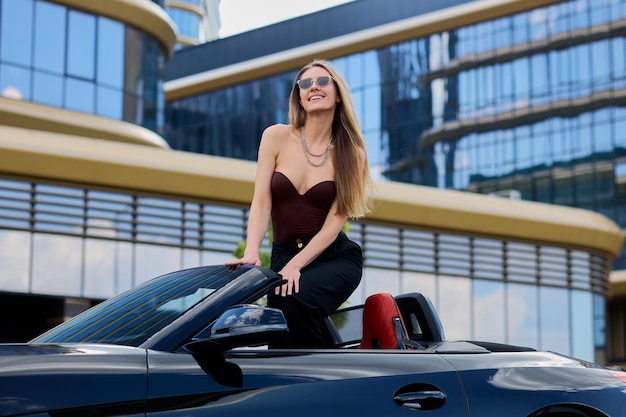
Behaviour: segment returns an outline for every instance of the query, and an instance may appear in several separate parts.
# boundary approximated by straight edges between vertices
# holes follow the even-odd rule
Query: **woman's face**
[[[307,89],[300,87],[300,102],[302,106],[307,113],[311,112],[334,110],[338,101],[338,95],[336,86],[331,77],[327,84],[322,86],[318,84],[319,77],[330,77],[329,71],[321,67],[313,67],[303,72],[299,80],[312,79],[311,86]],[[323,85],[324,78],[320,81]]]

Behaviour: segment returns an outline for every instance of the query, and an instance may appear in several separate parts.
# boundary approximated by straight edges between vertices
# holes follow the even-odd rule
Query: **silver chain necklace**
[[[323,152],[319,154],[315,154],[311,152],[307,145],[306,140],[304,136],[303,127],[300,127],[300,137],[306,159],[308,163],[312,166],[316,167],[320,167],[324,165],[327,161],[329,157],[332,147],[332,143],[333,139],[331,135],[331,137],[328,144],[326,148]],[[315,163],[310,160],[309,155],[316,157],[320,157],[324,156],[323,160],[319,163]]]

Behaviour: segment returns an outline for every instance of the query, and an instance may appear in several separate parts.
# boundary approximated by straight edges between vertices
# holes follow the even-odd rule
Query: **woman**
[[[268,127],[262,135],[259,151],[254,193],[250,209],[245,253],[241,259],[226,262],[230,270],[241,264],[260,265],[259,253],[271,216],[274,236],[270,268],[279,273],[287,282],[268,295],[268,305],[279,308],[284,312],[290,331],[290,340],[285,342],[286,347],[327,347],[331,342],[322,320],[344,303],[360,283],[363,261],[361,248],[341,231],[348,218],[361,218],[369,209],[369,190],[371,183],[365,144],[353,107],[350,91],[344,80],[327,61],[316,60],[303,67],[298,73],[291,92],[289,110],[289,125],[278,124]]]

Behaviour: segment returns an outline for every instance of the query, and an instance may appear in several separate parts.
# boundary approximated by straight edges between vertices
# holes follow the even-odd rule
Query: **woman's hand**
[[[252,265],[261,266],[262,264],[260,258],[257,256],[249,256],[245,255],[241,258],[236,260],[228,261],[225,264],[228,270],[232,271],[236,270],[239,265]]]
[[[300,269],[286,265],[279,273],[282,277],[287,282],[281,286],[275,288],[275,294],[283,296],[291,295],[299,292]]]

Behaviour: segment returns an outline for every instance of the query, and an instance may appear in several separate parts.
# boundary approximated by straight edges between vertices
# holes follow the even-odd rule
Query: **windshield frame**
[[[220,296],[222,289],[234,286],[240,297],[245,298],[245,292],[258,293],[248,287],[257,280],[252,279],[237,280],[244,274],[267,279],[267,273],[256,268],[241,267],[234,271],[228,271],[224,265],[215,265],[192,268],[169,273],[145,282],[117,296],[103,302],[33,339],[28,343],[101,343],[139,347],[147,343],[150,339],[155,338],[153,345],[158,339],[154,337],[166,329],[166,333],[190,324],[193,320],[184,318],[197,309],[204,311],[211,310],[215,304],[207,300],[225,299],[226,304],[233,302],[228,295]],[[204,327],[210,321],[216,319],[210,314],[204,314],[202,323],[196,325]],[[267,282],[255,286],[266,287]]]

